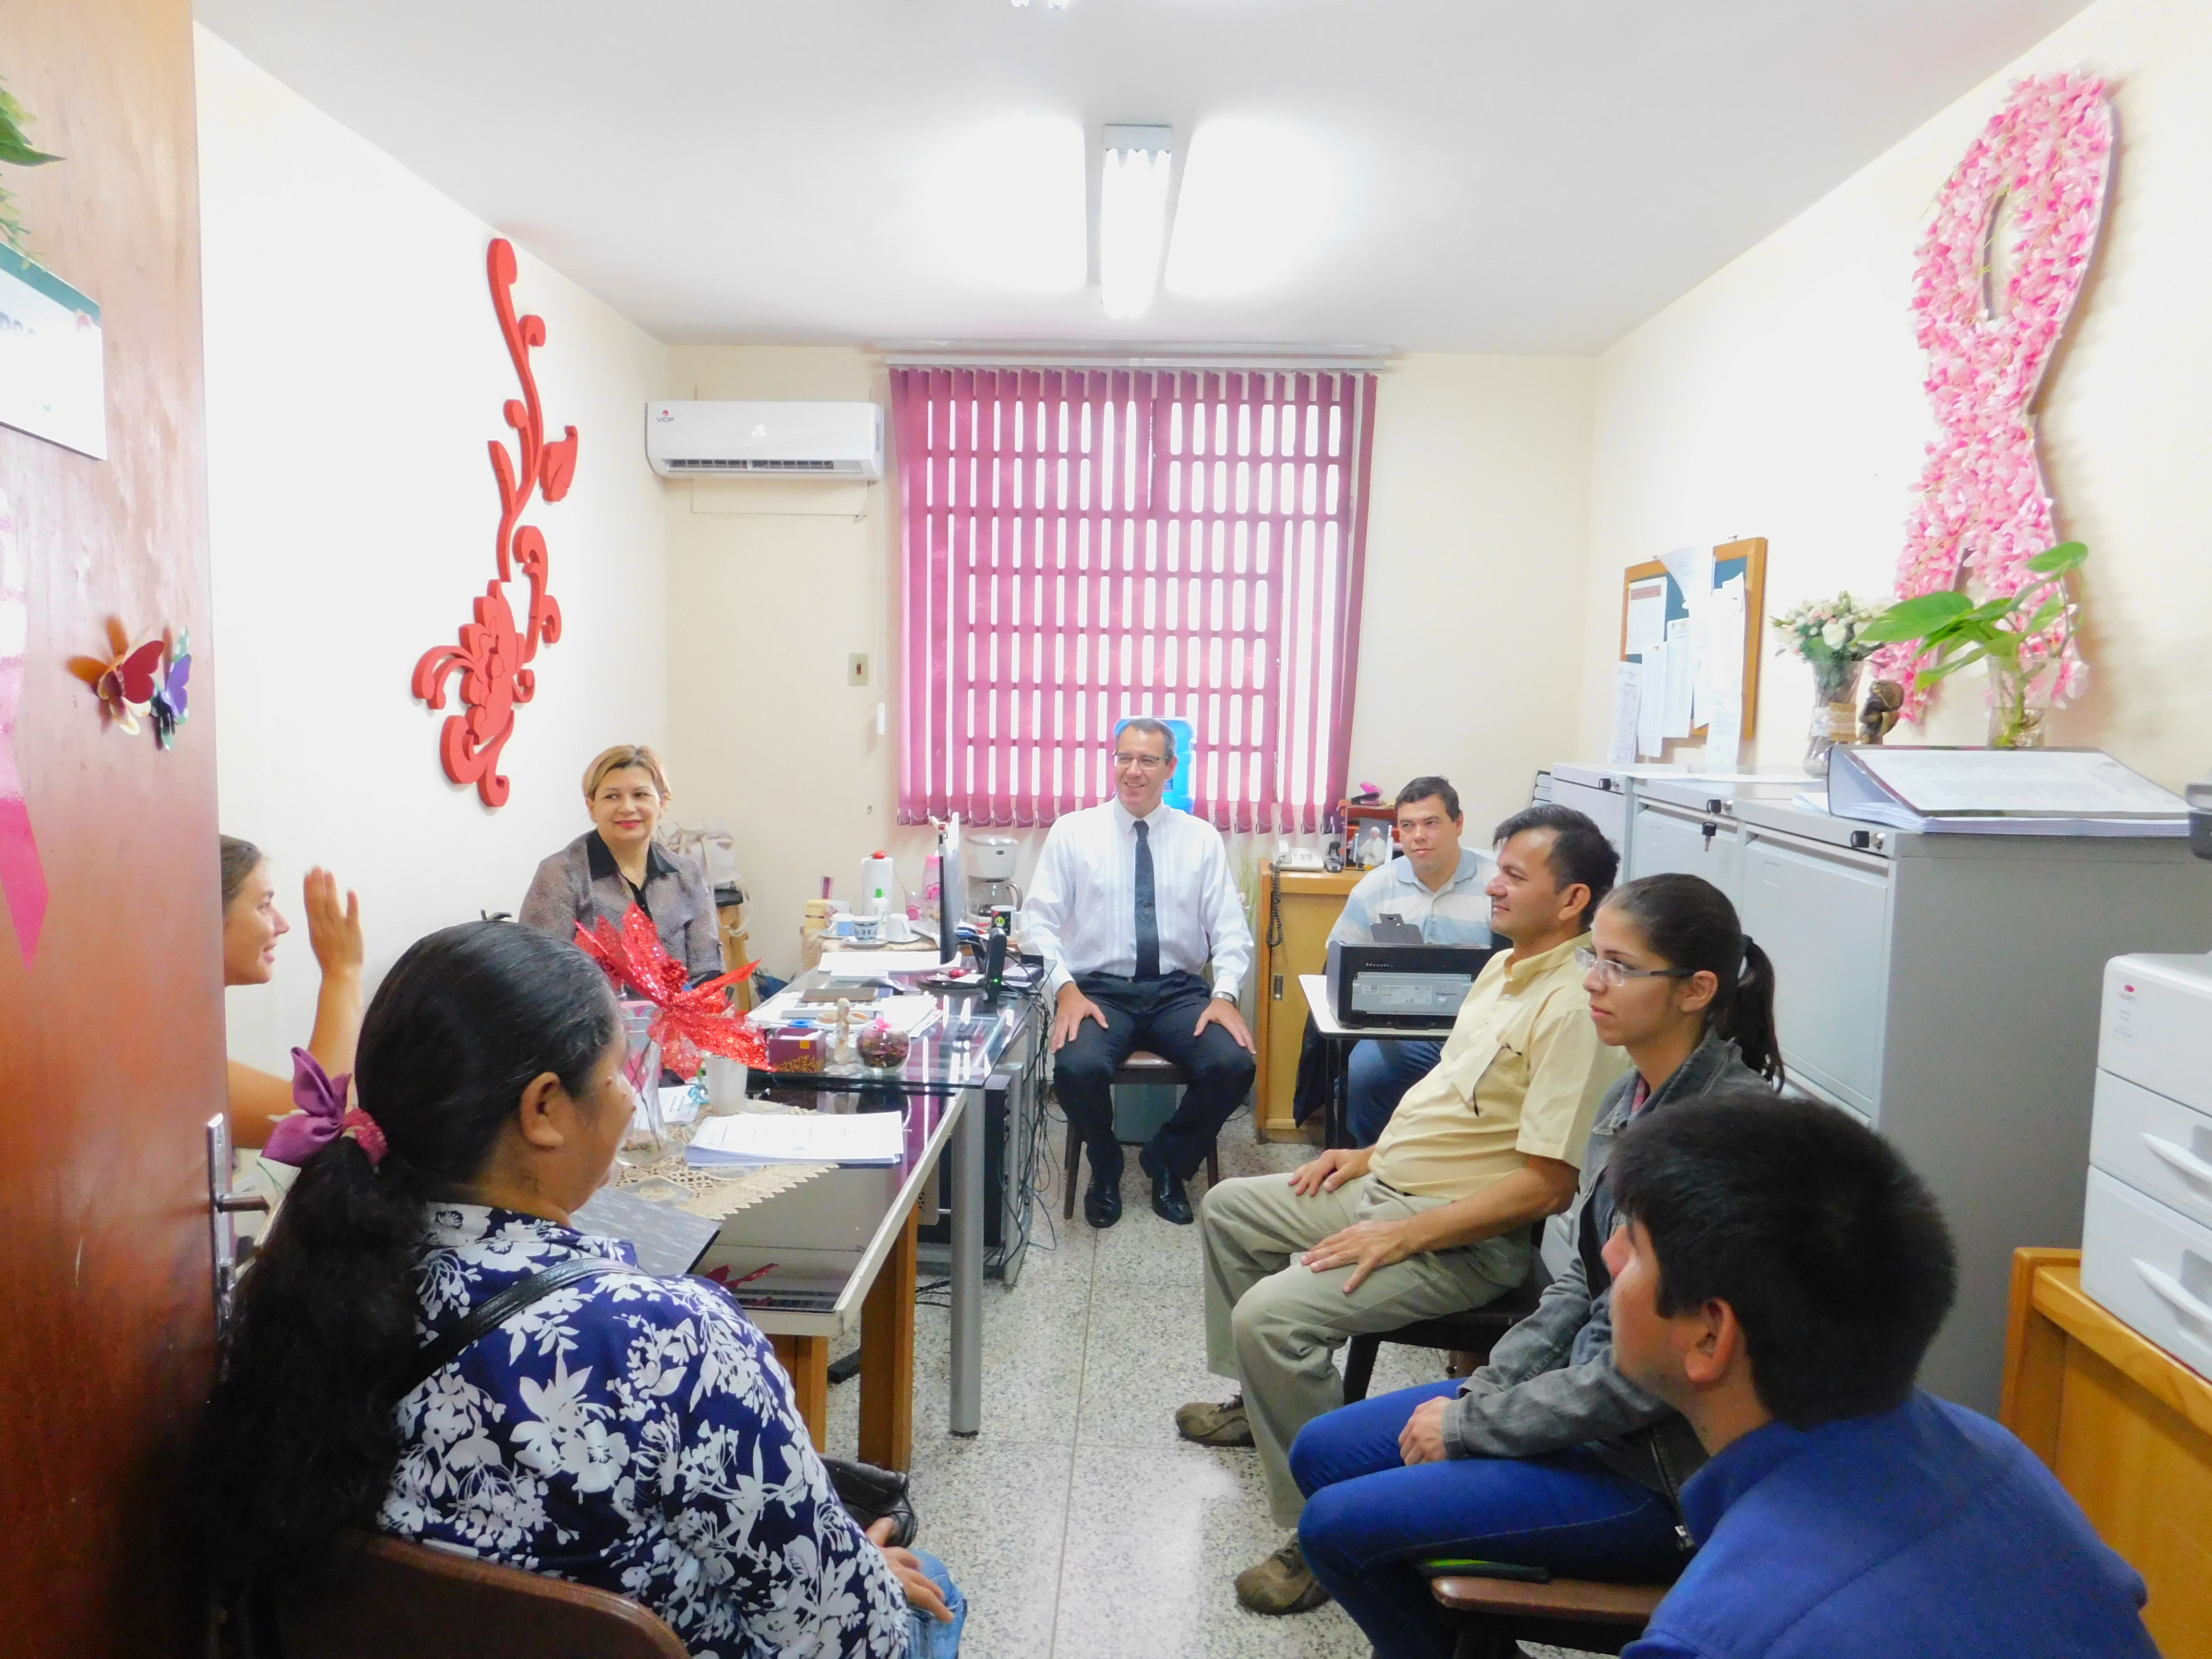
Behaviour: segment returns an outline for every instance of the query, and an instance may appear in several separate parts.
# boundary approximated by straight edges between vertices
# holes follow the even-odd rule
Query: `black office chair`
[[[1545,1222],[1533,1223],[1528,1231],[1534,1255],[1528,1273],[1521,1285],[1477,1310],[1413,1322],[1392,1331],[1358,1334],[1351,1338],[1346,1347],[1343,1400],[1346,1405],[1365,1398],[1381,1345],[1384,1342],[1465,1353],[1480,1364],[1486,1360],[1498,1339],[1534,1310],[1552,1276],[1542,1261],[1541,1246]]]
[[[1185,1080],[1179,1068],[1166,1059],[1148,1050],[1133,1050],[1114,1075],[1113,1085],[1181,1086]],[[1063,1218],[1073,1218],[1080,1182],[1081,1138],[1073,1115],[1067,1119]],[[1206,1153],[1206,1171],[1209,1188],[1219,1182],[1218,1135]]]

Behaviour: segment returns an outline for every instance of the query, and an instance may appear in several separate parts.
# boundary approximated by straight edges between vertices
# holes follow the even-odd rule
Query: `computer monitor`
[[[939,903],[938,921],[940,963],[952,962],[958,954],[957,929],[966,908],[964,862],[962,856],[960,823],[957,813],[952,814],[939,836]]]

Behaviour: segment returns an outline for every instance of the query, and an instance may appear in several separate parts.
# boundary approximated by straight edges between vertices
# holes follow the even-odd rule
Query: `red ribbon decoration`
[[[736,1060],[752,1069],[771,1070],[764,1038],[728,1007],[723,991],[731,984],[750,977],[760,964],[757,961],[688,988],[686,969],[667,952],[649,915],[638,905],[630,905],[618,930],[602,915],[589,930],[579,921],[574,943],[601,966],[619,990],[625,987],[660,1010],[648,1033],[661,1047],[665,1066],[682,1077],[696,1075],[702,1051]]]
[[[472,622],[459,628],[457,645],[432,648],[419,658],[411,679],[412,694],[434,709],[445,708],[448,678],[457,676],[465,714],[450,715],[442,726],[439,752],[447,777],[457,785],[475,784],[485,807],[497,809],[509,799],[510,780],[498,770],[501,752],[514,729],[516,708],[533,700],[537,685],[532,662],[540,646],[555,644],[561,637],[562,613],[548,587],[550,559],[542,532],[519,522],[535,494],[549,503],[562,501],[572,483],[576,465],[577,428],[568,425],[562,439],[548,441],[530,353],[546,342],[545,323],[537,314],[517,315],[511,289],[519,274],[512,244],[495,237],[487,251],[488,273],[497,319],[525,396],[504,403],[503,417],[518,436],[519,460],[499,439],[488,444],[501,499],[495,578],[474,603]],[[530,585],[526,614],[520,622],[506,589],[519,567]]]

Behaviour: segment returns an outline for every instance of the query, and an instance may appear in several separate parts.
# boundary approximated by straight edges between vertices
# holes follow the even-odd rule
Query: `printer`
[[[2084,1292],[2123,1322],[2199,1373],[2212,1377],[2212,956],[2137,954],[2113,958],[2105,972],[2083,1227],[2081,1281]]]
[[[1330,1006],[1338,1023],[1345,1026],[1426,1027],[1450,1024],[1483,966],[1504,944],[1469,946],[1407,943],[1353,944],[1331,940],[1328,947],[1325,972]]]

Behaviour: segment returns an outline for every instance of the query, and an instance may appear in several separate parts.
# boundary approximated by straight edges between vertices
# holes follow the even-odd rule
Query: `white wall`
[[[1352,773],[1392,792],[1413,775],[1440,770],[1455,781],[1476,837],[1526,799],[1534,769],[1574,746],[1580,574],[1587,536],[1587,443],[1592,364],[1583,360],[1430,355],[1403,359],[1386,374],[1378,399]],[[679,819],[722,817],[735,836],[750,894],[750,948],[780,974],[794,965],[802,904],[828,874],[849,898],[864,855],[884,848],[917,886],[933,842],[927,830],[896,828],[898,670],[897,489],[777,481],[667,484],[671,757]],[[708,398],[889,398],[885,374],[870,353],[843,349],[676,346],[670,350],[668,395]],[[872,684],[847,688],[844,665],[850,652],[872,653]],[[1042,831],[999,831],[1024,843],[1017,872],[1024,884]],[[877,702],[886,703],[887,736],[874,733]]]
[[[1863,595],[1887,595],[1932,418],[1919,386],[1925,370],[1908,308],[1914,252],[1942,184],[2018,77],[2063,68],[2084,68],[2112,81],[2120,137],[2101,254],[2042,395],[2041,442],[2062,533],[2088,543],[2083,647],[2093,670],[2088,695],[2052,719],[2053,742],[2102,746],[2170,787],[2203,774],[2212,756],[2212,678],[2204,672],[2212,632],[2212,331],[2203,322],[2212,241],[2212,10],[2196,0],[2101,0],[1809,210],[1605,353],[1596,366],[1581,749],[1602,753],[1624,566],[1686,543],[1759,535],[1770,538],[1769,612],[1844,586]],[[1780,767],[1802,755],[1811,681],[1802,664],[1767,657],[1762,678],[1757,761]],[[1922,741],[1980,742],[1984,714],[1979,673],[1971,670],[1946,686]]]
[[[199,669],[214,681],[213,718],[188,724],[181,741],[216,743],[222,827],[260,843],[275,860],[285,908],[296,924],[300,876],[319,862],[362,894],[374,979],[412,939],[436,927],[517,905],[537,862],[585,827],[578,786],[586,760],[611,742],[665,738],[664,509],[641,446],[642,404],[660,392],[666,354],[657,343],[524,251],[515,296],[548,325],[535,365],[550,428],[580,428],[579,471],[567,499],[528,515],[545,533],[566,632],[538,658],[538,687],[503,756],[514,794],[496,813],[445,779],[436,755],[441,720],[410,696],[414,662],[427,647],[452,642],[492,574],[498,504],[486,443],[507,434],[500,410],[520,391],[492,312],[484,265],[490,229],[202,29],[197,31],[214,637]],[[281,948],[276,984],[229,994],[232,1054],[275,1070],[310,1030],[317,976],[302,927]]]

